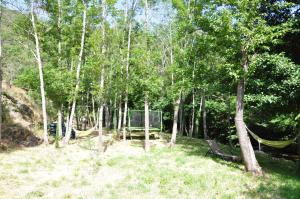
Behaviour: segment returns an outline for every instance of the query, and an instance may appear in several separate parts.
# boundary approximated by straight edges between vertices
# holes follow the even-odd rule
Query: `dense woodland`
[[[117,134],[126,141],[126,133],[128,109],[144,110],[145,116],[145,150],[149,152],[149,110],[163,110],[163,130],[171,134],[170,147],[176,145],[176,135],[217,140],[233,147],[240,147],[246,170],[260,176],[263,172],[255,157],[254,149],[258,147],[256,142],[248,135],[245,124],[262,138],[270,140],[291,140],[299,134],[300,104],[300,0],[191,0],[155,1],[145,0],[103,1],[85,0],[32,0],[23,2],[6,0],[1,0],[0,39],[1,79],[27,90],[35,101],[39,103],[43,111],[43,142],[48,145],[48,123],[57,119],[61,136],[61,122],[66,124],[66,135],[63,139],[63,145],[68,144],[73,126],[78,129],[85,130],[80,121],[84,119],[88,121],[88,128],[96,127],[99,135],[99,151],[103,151],[103,133],[107,131]]]

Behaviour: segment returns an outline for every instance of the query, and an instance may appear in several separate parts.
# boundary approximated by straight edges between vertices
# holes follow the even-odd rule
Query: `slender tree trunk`
[[[58,65],[61,69],[62,68],[61,59],[62,59],[61,52],[62,48],[61,47],[61,0],[57,0],[58,6],[58,17],[57,21],[58,31]],[[58,137],[61,137],[62,135],[62,114],[63,104],[61,104],[61,105],[58,109]]]
[[[202,109],[203,98],[202,95],[200,101],[199,105],[199,109],[197,115],[195,126],[195,137],[198,138],[199,138],[200,121],[201,117]]]
[[[43,71],[43,67],[40,52],[40,47],[38,35],[36,26],[34,8],[34,1],[32,0],[31,3],[31,19],[35,41],[35,45],[36,53],[35,55],[37,62],[39,70],[40,88],[41,95],[42,101],[42,105],[43,123],[43,139],[45,144],[47,145],[49,144],[48,140],[47,123],[46,101],[45,95],[44,82]]]
[[[58,127],[58,136],[61,137],[62,135],[62,105],[58,110],[57,117],[58,115],[58,125],[57,123]]]
[[[98,146],[99,152],[103,152],[103,116],[104,104],[103,99],[100,100],[99,119],[99,132],[98,130],[99,139]],[[106,51],[105,42],[105,27],[106,9],[106,1],[104,0],[102,2],[102,21],[103,19],[102,26],[102,55],[105,55]],[[104,86],[104,82],[105,74],[104,76],[105,71],[104,67],[102,64],[101,73],[100,82],[100,86],[102,93],[102,98],[104,97],[103,92]]]
[[[76,100],[78,93],[79,89],[80,77],[80,72],[81,68],[82,60],[83,53],[85,40],[86,26],[86,5],[84,1],[84,0],[83,1],[84,8],[83,13],[83,21],[81,41],[80,52],[78,58],[78,62],[76,74],[76,82],[75,91],[72,104],[71,112],[68,125],[67,126],[66,133],[64,141],[65,146],[69,141],[71,134],[73,123],[72,125],[76,106]]]
[[[116,133],[117,125],[117,99],[116,95],[114,100],[113,115],[113,127],[114,133]]]
[[[99,152],[103,152],[103,106],[101,103],[99,110],[99,114],[98,119],[99,117],[98,121],[99,121],[98,127],[99,125],[98,136],[98,148]]]
[[[255,154],[248,135],[245,126],[243,118],[244,108],[244,99],[245,81],[243,77],[238,83],[237,90],[236,111],[235,120],[235,124],[236,128],[242,155],[245,166],[246,171],[250,172],[255,175],[262,175],[263,172],[256,159]],[[248,66],[248,61],[246,58],[243,65],[244,71],[246,74]]]
[[[191,137],[193,137],[194,129],[195,112],[195,91],[193,87],[192,96],[192,109],[191,122],[189,132],[190,130],[189,135]]]
[[[93,125],[94,127],[97,123],[96,114],[95,107],[95,103],[93,95],[92,96],[92,105],[93,119]]]
[[[204,139],[208,139],[207,127],[206,118],[207,113],[206,112],[206,101],[205,94],[203,94],[202,101],[202,109],[203,113],[202,111],[203,116],[202,114],[203,124],[203,131]]]
[[[126,127],[127,119],[128,103],[128,94],[126,94],[125,99],[124,106],[123,121],[123,141],[126,141]]]
[[[126,138],[126,124],[128,104],[128,87],[129,73],[130,57],[131,39],[132,26],[131,17],[128,20],[128,29],[127,46],[126,63],[126,82],[125,99],[124,108],[123,125],[123,139],[125,142]],[[134,10],[135,4],[135,3],[134,3],[133,8]],[[127,14],[128,16],[128,13]]]
[[[150,147],[149,134],[149,107],[148,96],[146,96],[145,99],[144,104],[145,102],[144,106],[145,110],[145,144],[144,142],[145,151],[148,152],[150,151]]]
[[[118,111],[118,132],[119,134],[121,130],[122,120],[122,103],[121,99],[120,99]]]
[[[106,125],[105,123],[106,128],[109,128],[110,130],[110,124],[111,116],[110,112],[109,107],[107,104],[105,107],[105,121]]]
[[[61,66],[61,58],[62,60],[61,51],[62,50],[61,43],[61,17],[62,13],[61,4],[61,0],[57,0],[58,4],[58,16],[57,20],[58,32],[58,64],[60,68]]]
[[[180,135],[183,135],[184,129],[184,122],[185,124],[184,117],[184,100],[181,92],[180,108],[179,112],[180,116],[179,114],[179,118],[180,132],[179,130]]]
[[[175,101],[174,106],[173,124],[172,130],[172,134],[170,144],[171,147],[175,145],[176,141],[176,137],[178,129],[177,124],[178,126],[178,121],[179,109],[181,98],[182,97],[177,97],[179,98]]]

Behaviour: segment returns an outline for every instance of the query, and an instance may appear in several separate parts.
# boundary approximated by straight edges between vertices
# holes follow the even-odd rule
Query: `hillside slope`
[[[34,133],[42,121],[42,114],[39,108],[28,95],[26,91],[9,84],[7,82],[3,82],[3,103],[4,107],[3,118],[3,128],[1,145],[0,145],[2,149],[6,149],[10,147],[18,145],[25,146],[33,146],[39,144],[41,141]]]

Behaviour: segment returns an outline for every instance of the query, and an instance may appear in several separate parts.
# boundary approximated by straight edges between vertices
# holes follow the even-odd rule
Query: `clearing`
[[[116,141],[107,149],[106,153],[100,155],[93,149],[97,140],[96,135],[89,135],[78,139],[65,148],[55,149],[53,144],[49,147],[41,146],[29,148],[15,149],[11,151],[0,153],[0,198],[6,199],[23,198],[51,198],[55,199],[80,198],[84,199],[109,198],[179,198],[259,198],[289,198],[300,199],[300,178],[295,175],[296,165],[290,161],[273,159],[264,154],[257,155],[261,165],[266,173],[264,177],[257,178],[243,171],[243,165],[224,161],[217,158],[205,155],[208,150],[206,142],[202,140],[183,137],[178,137],[178,144],[172,149],[165,147],[168,135],[164,135],[160,140],[151,140],[152,148],[150,154],[145,153],[142,146],[142,140]]]

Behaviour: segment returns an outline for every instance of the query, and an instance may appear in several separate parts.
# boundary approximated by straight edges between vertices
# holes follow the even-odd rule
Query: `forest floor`
[[[46,147],[42,145],[30,148],[15,149],[11,151],[0,153],[0,199],[35,198],[64,199],[72,198],[93,199],[103,198],[150,199],[170,198],[174,199],[223,198],[268,198],[272,199],[283,198],[300,199],[300,178],[296,174],[296,164],[290,161],[273,159],[264,154],[258,154],[259,161],[265,172],[265,177],[255,177],[243,171],[243,165],[224,161],[217,158],[205,155],[208,150],[206,142],[202,140],[182,137],[178,137],[178,144],[172,149],[166,147],[166,134],[160,140],[151,140],[152,144],[151,152],[146,154],[142,148],[143,144],[142,140],[116,141],[110,146],[104,154],[100,155],[94,150],[97,137],[93,136],[84,136],[74,141],[67,147],[56,149],[53,145]]]

